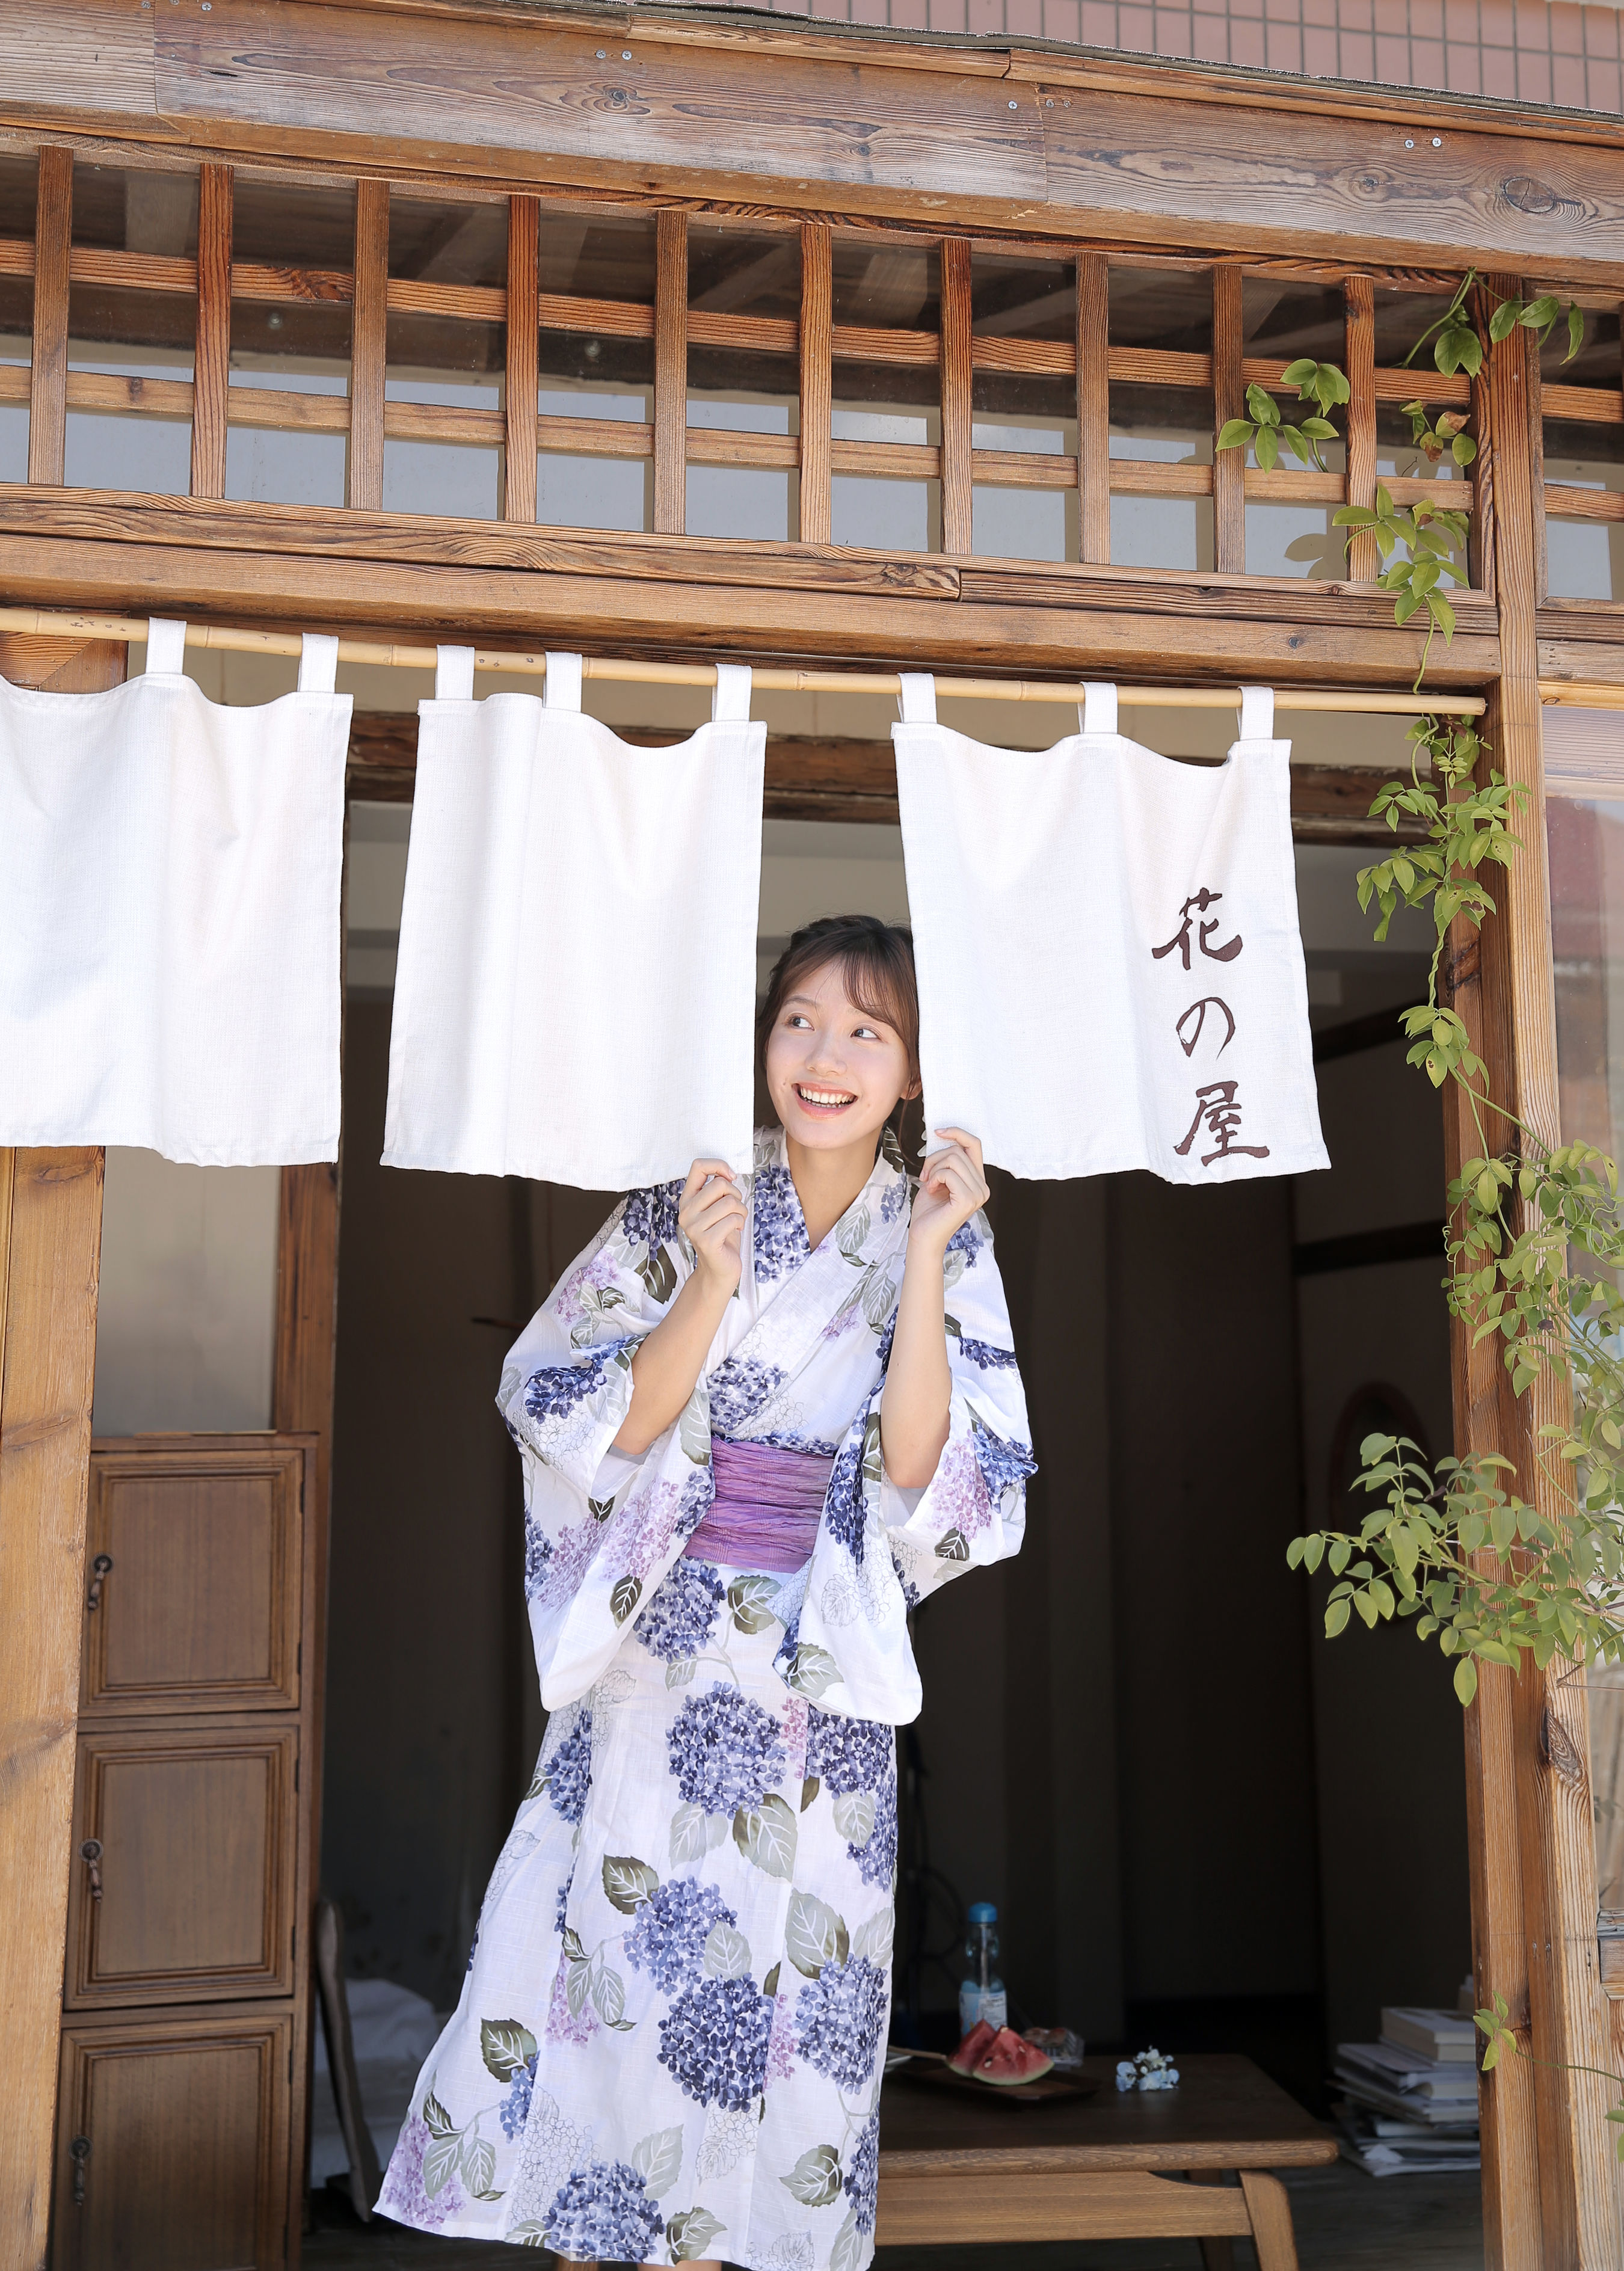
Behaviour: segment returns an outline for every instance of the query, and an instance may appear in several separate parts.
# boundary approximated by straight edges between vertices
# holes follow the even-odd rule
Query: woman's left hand
[[[934,1131],[946,1146],[928,1155],[923,1165],[910,1220],[909,1242],[943,1255],[952,1236],[986,1203],[989,1195],[980,1140],[959,1128],[949,1128]]]

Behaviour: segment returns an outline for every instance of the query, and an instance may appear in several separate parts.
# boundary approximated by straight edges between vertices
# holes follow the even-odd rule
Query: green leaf
[[[624,1986],[619,1974],[607,1967],[601,1967],[592,1972],[590,1985],[592,2002],[600,2018],[611,2028],[621,2028],[624,2008]]]
[[[674,2262],[704,2260],[712,2253],[712,2243],[726,2230],[726,2224],[703,2208],[695,2206],[672,2218],[667,2228],[667,2238]]]
[[[763,1983],[763,1994],[770,1999],[775,1999],[778,1992],[781,1969],[781,1962],[773,1965]]]
[[[1457,1698],[1463,1706],[1470,1706],[1476,1695],[1478,1686],[1478,1676],[1475,1664],[1470,1656],[1462,1656],[1456,1667],[1454,1674],[1454,1686]]]
[[[1278,461],[1279,442],[1278,433],[1271,427],[1260,427],[1255,437],[1255,449],[1260,468],[1266,471],[1273,469]]]
[[[786,1685],[799,1694],[815,1701],[841,1678],[835,1658],[827,1650],[811,1643],[800,1643],[797,1648],[786,1677]]]
[[[708,1848],[707,1819],[702,1808],[697,1804],[684,1804],[677,1809],[672,1819],[669,1843],[670,1858],[674,1866],[684,1865],[700,1859]]]
[[[703,1970],[705,1977],[725,1979],[741,1978],[749,1975],[751,1966],[750,1948],[745,1936],[724,1919],[719,1919],[707,1935],[703,1955]]]
[[[659,1305],[667,1304],[675,1292],[677,1281],[675,1269],[667,1247],[661,1243],[652,1245],[646,1256],[637,1266],[638,1273],[652,1300]]]
[[[1345,1628],[1349,1615],[1349,1601],[1345,1598],[1330,1603],[1324,1615],[1325,1635],[1328,1639],[1336,1637]]]
[[[796,1817],[784,1799],[773,1791],[764,1796],[759,1811],[739,1810],[733,1820],[734,1840],[745,1858],[771,1876],[787,1880],[793,1877],[797,1840]]]
[[[1565,362],[1572,361],[1583,346],[1584,333],[1584,323],[1583,311],[1577,305],[1569,303],[1567,314],[1569,345],[1563,359]]]
[[[610,1596],[611,1612],[616,1624],[623,1624],[635,1610],[642,1592],[641,1581],[629,1575],[624,1575],[615,1582]]]
[[[833,1802],[833,1821],[837,1832],[853,1846],[860,1848],[867,1846],[873,1834],[875,1811],[875,1792],[866,1791],[839,1793]]]
[[[643,2178],[648,2193],[657,2200],[680,2176],[683,2150],[683,2132],[680,2125],[645,2135],[632,2149],[630,2158],[632,2167]]]
[[[632,1915],[659,1890],[660,1880],[657,1872],[646,1862],[633,1857],[604,1856],[600,1866],[604,1891],[612,1906],[623,1915]]]
[[[480,2033],[481,2054],[487,2068],[497,2081],[506,2083],[538,2053],[537,2039],[519,2022],[511,2019],[499,2022],[481,2020]]]
[[[421,2117],[432,2137],[438,2139],[456,2134],[447,2111],[435,2095],[432,2087],[425,2096],[421,2109]]]
[[[844,1920],[831,1907],[812,1894],[798,1890],[792,1895],[786,1923],[785,1952],[798,1970],[809,1978],[816,1978],[826,1963],[845,1962],[849,1953],[849,1935]]]
[[[757,1634],[779,1620],[771,1605],[781,1590],[777,1581],[758,1574],[734,1578],[727,1588],[726,1600],[735,1628],[745,1634]]]
[[[1216,446],[1219,450],[1248,447],[1251,444],[1255,429],[1252,421],[1239,418],[1232,418],[1225,423],[1218,435]]]
[[[1508,300],[1501,302],[1491,316],[1489,327],[1491,341],[1500,343],[1509,337],[1521,317],[1523,304],[1520,301]]]
[[[471,2131],[466,2134],[460,2158],[460,2173],[467,2189],[476,2199],[490,2197],[495,2172],[495,2152],[494,2144],[478,2136]]]
[[[780,2181],[800,2204],[816,2208],[831,2204],[839,2197],[843,2181],[838,2150],[833,2145],[821,2144],[804,2150],[789,2173],[781,2177]]]
[[[830,2271],[859,2271],[866,2252],[864,2238],[857,2222],[856,2208],[848,2211],[832,2245],[830,2257]]]
[[[434,2137],[425,2151],[422,2166],[422,2181],[425,2193],[430,2200],[436,2198],[456,2174],[461,2160],[462,2141],[458,2133]]]

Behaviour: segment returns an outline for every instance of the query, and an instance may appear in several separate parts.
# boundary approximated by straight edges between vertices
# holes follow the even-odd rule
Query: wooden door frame
[[[93,13],[98,39],[63,42],[56,19],[0,0],[12,41],[0,128],[161,165],[319,167],[425,192],[565,194],[583,205],[729,212],[776,206],[778,225],[934,235],[979,228],[1010,245],[1250,258],[1299,277],[1352,263],[1458,265],[1464,246],[1516,290],[1518,272],[1624,295],[1624,124],[1397,89],[1390,93],[1067,50],[672,16],[639,22],[595,70],[606,17],[555,7],[520,15],[480,0],[284,0],[278,18],[302,69],[296,126],[240,43],[255,0],[217,0],[211,17]],[[202,441],[190,500],[123,500],[61,490],[62,357],[72,253],[65,220],[47,237],[56,159],[42,169],[31,485],[0,494],[10,589],[47,605],[168,606],[237,621],[424,622],[490,641],[884,656],[1009,674],[1092,674],[1136,656],[1158,674],[1406,682],[1418,650],[1371,591],[1300,592],[1232,576],[1151,581],[1104,567],[1034,572],[992,561],[867,562],[820,547],[704,547],[676,535],[604,540],[523,528],[426,530],[369,510],[366,485],[343,517],[218,502],[221,366],[198,359]],[[40,2031],[56,2032],[65,1895],[100,1189],[99,1154],[19,1155],[1,1217],[0,1565],[11,1575],[0,1704],[26,1767],[8,1794],[32,1866],[21,1907],[0,1902],[1,2051],[22,2102],[0,2149],[0,2193],[26,2204],[24,2257],[41,2260],[52,2141]],[[1598,2271],[1618,2254],[1612,2169],[1596,2087],[1560,2068],[1604,2048],[1583,1688],[1488,1669],[1466,1725],[1475,1971],[1480,1999],[1499,1992],[1548,2066],[1501,2066],[1483,2089],[1488,2261],[1498,2271]],[[1494,517],[1481,584],[1430,681],[1486,687],[1494,763],[1532,793],[1500,915],[1450,956],[1449,985],[1501,1094],[1544,1134],[1556,1133],[1554,1025],[1538,721],[1538,645],[1613,637],[1624,609],[1539,607],[1538,382],[1525,333],[1493,350],[1481,488]],[[273,1424],[317,1436],[315,1679],[323,1675],[339,1216],[336,1166],[283,1171]],[[1456,1448],[1507,1452],[1526,1471],[1542,1406],[1514,1404],[1494,1354],[1456,1337]],[[398,131],[376,137],[366,107],[379,63],[399,62]],[[217,329],[225,296],[218,262],[198,306]],[[1476,1130],[1450,1117],[1450,1162],[1476,1148]],[[868,123],[858,163],[845,124],[856,103]],[[230,80],[209,70],[211,46],[232,49]],[[759,105],[760,71],[774,73],[775,104]],[[608,99],[635,77],[642,107]],[[378,443],[376,386],[363,440]]]

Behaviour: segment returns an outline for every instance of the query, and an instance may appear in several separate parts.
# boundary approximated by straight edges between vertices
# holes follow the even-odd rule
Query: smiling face
[[[774,1024],[765,1040],[765,1074],[771,1098],[789,1139],[811,1150],[832,1150],[867,1142],[871,1148],[899,1097],[918,1093],[906,1045],[895,1028],[849,1000],[842,964],[834,960],[803,975],[779,1005]]]

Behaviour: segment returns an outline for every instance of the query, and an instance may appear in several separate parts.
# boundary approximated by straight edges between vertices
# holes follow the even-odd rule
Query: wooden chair
[[[990,2103],[894,2075],[882,2096],[876,2245],[885,2246],[1117,2237],[1196,2237],[1209,2271],[1230,2271],[1233,2236],[1252,2238],[1261,2271],[1298,2271],[1289,2197],[1273,2170],[1323,2165],[1337,2157],[1335,2138],[1245,2057],[1209,2055],[1180,2059],[1181,2087],[1166,2093],[1117,2092],[1113,2062],[1090,2059],[1085,2071],[1102,2086],[1092,2098],[1030,2104]]]

